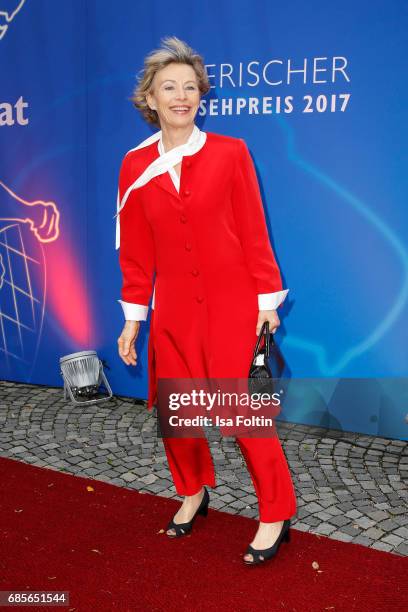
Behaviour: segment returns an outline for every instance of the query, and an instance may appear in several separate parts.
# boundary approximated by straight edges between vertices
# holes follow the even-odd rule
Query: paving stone
[[[256,495],[250,494],[246,494],[245,496],[241,497],[241,501],[245,503],[246,504],[250,504],[257,503],[257,499]]]
[[[24,446],[16,446],[9,452],[12,454],[18,454],[22,453],[27,452],[27,448]]]
[[[328,521],[338,527],[341,527],[350,523],[350,519],[341,514],[341,515],[336,516],[332,516]]]
[[[377,527],[382,530],[386,532],[390,532],[395,530],[399,528],[399,526],[398,522],[392,519],[388,518],[388,519],[381,521],[377,523]]]
[[[376,523],[377,522],[365,516],[361,516],[361,517],[354,519],[354,522],[364,529],[367,529],[375,525]]]
[[[235,497],[228,493],[226,494],[221,496],[220,499],[220,500],[224,502],[224,504],[228,503],[233,502],[235,501]]]
[[[371,548],[387,552],[389,552],[393,550],[393,546],[389,544],[385,543],[381,541],[382,542],[375,542],[371,544]]]
[[[303,519],[303,521],[312,527],[316,527],[321,524],[321,521],[317,517],[310,515]]]
[[[126,472],[122,474],[121,475],[121,479],[122,479],[127,482],[132,482],[137,479],[137,475],[131,472]]]
[[[322,506],[317,503],[313,502],[311,502],[305,506],[305,509],[310,513],[316,513],[323,510]]]
[[[391,545],[392,549],[396,547],[400,544],[404,542],[404,539],[395,534],[391,534],[386,536],[381,539],[381,542],[385,542],[387,544]]]
[[[117,443],[115,442],[108,442],[100,444],[99,443],[99,448],[102,449],[108,449],[117,448]]]
[[[232,508],[239,510],[246,508],[247,504],[244,503],[240,500],[236,500],[236,501],[231,503],[230,506]]]
[[[322,523],[312,530],[314,531],[312,532],[324,535],[329,535],[335,531],[336,531],[336,527],[333,525],[326,523]]]
[[[375,521],[381,521],[385,519],[390,515],[384,511],[379,510],[375,510],[371,512],[367,512],[368,517]]]
[[[347,511],[345,515],[346,516],[349,518],[354,519],[358,518],[362,516],[361,512],[355,509],[354,509]]]
[[[214,508],[220,510],[225,508],[225,504],[221,499],[211,502],[210,506]]]
[[[344,513],[348,512],[350,510],[354,509],[355,504],[352,502],[341,502],[338,506]]]
[[[145,476],[150,474],[152,470],[148,467],[147,466],[143,466],[139,468],[134,468],[132,471],[140,477]]]
[[[157,481],[157,477],[156,475],[151,473],[139,478],[139,481],[142,481],[145,485],[149,485],[152,484]]]
[[[341,531],[335,531],[329,535],[334,539],[339,540],[345,542],[350,542],[353,540],[353,536],[349,534],[345,533],[344,533]]]
[[[89,461],[82,461],[77,464],[83,468],[90,468],[94,465],[95,465],[93,461],[87,460]],[[68,460],[69,462],[69,459]]]
[[[295,528],[300,531],[306,532],[310,531],[311,527],[306,523],[299,521],[297,521],[294,525]]]
[[[337,501],[335,495],[326,493],[322,493],[321,495],[325,498],[321,497],[318,501],[318,503],[326,509],[331,506],[333,505],[333,503]]]
[[[319,498],[319,496],[315,493],[304,493],[302,496],[304,500],[309,501],[315,500]]]
[[[66,456],[66,460],[69,464],[74,466],[82,463],[83,461],[83,457],[81,456]],[[93,463],[90,464],[93,465]]]
[[[334,516],[341,515],[343,515],[343,511],[339,508],[338,507],[333,505],[327,508],[326,507],[326,512]]]
[[[408,556],[408,543],[405,541],[406,542],[402,543],[395,548],[394,552],[397,552],[402,555],[407,556]]]
[[[175,491],[173,491],[168,488],[167,490],[161,492],[160,496],[168,498],[174,497],[175,495]],[[210,506],[212,506],[212,503],[210,503]]]
[[[155,471],[155,475],[160,478],[168,478],[170,475],[170,471],[166,469],[162,469],[156,472]]]
[[[394,531],[394,534],[399,536],[405,539],[406,540],[408,540],[408,528],[406,527],[400,527]]]
[[[240,515],[249,517],[250,518],[256,518],[257,516],[257,511],[252,509],[248,509],[246,508],[239,511],[239,513]]]
[[[355,537],[361,533],[362,533],[362,529],[354,524],[350,524],[352,525],[346,525],[341,528],[342,533],[346,533]]]
[[[396,507],[392,507],[390,508],[390,512],[393,516],[398,515],[408,515],[408,507],[406,506],[398,506]]]
[[[365,536],[374,540],[378,540],[384,536],[385,535],[384,531],[381,530],[376,527],[371,527],[365,531],[364,534]]]
[[[48,444],[43,446],[42,448],[45,450],[49,450],[57,448],[59,448],[59,445],[56,443],[50,443]]]
[[[331,518],[332,518],[332,515],[326,512],[322,512],[324,511],[316,513],[316,516],[322,521],[326,521]]]

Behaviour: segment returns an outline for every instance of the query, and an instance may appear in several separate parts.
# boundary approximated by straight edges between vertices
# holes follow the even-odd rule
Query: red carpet
[[[198,517],[192,535],[178,540],[171,540],[159,532],[175,512],[179,502],[48,469],[31,466],[18,461],[0,458],[1,495],[0,518],[1,549],[0,560],[0,590],[70,590],[70,606],[59,609],[83,612],[188,610],[195,611],[213,611],[321,612],[325,611],[394,612],[408,609],[408,593],[407,589],[408,559],[399,556],[292,530],[292,542],[282,544],[278,556],[263,567],[248,567],[243,564],[241,556],[256,530],[256,521],[212,510],[206,518]],[[44,607],[16,607],[11,609],[45,611]],[[319,563],[320,573],[312,567],[313,561]]]

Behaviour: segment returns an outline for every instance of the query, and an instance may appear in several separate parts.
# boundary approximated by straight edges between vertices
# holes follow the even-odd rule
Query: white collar
[[[119,213],[123,208],[132,190],[139,188],[144,185],[156,176],[164,173],[179,163],[185,155],[192,155],[199,151],[204,145],[206,141],[207,134],[201,130],[195,125],[187,142],[172,149],[166,152],[161,153],[159,149],[163,150],[162,137],[162,130],[157,132],[143,141],[136,147],[128,152],[143,148],[157,141],[160,155],[141,173],[127,189],[121,201],[119,199],[119,188],[117,195],[117,211],[113,218],[116,218],[116,250],[120,245],[120,236]]]
[[[188,139],[185,144],[190,146],[193,145],[199,141],[200,137],[200,131],[198,127],[194,124],[193,130],[192,131]],[[158,141],[158,151],[160,155],[164,155],[165,154],[163,142],[163,136],[162,131],[159,132],[160,136],[160,137]]]
[[[176,189],[179,193],[180,185],[180,178],[176,171],[174,167],[170,167],[168,170],[169,173]],[[199,136],[199,129],[194,125],[193,129],[187,141],[189,145],[195,141]],[[159,155],[164,155],[165,153],[163,141],[163,135],[162,132],[160,138],[158,142],[158,149]]]

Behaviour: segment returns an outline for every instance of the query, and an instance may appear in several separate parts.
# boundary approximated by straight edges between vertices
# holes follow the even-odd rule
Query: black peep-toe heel
[[[196,518],[199,514],[206,517],[208,513],[209,498],[209,494],[205,486],[204,489],[204,494],[199,506],[196,512],[192,518],[189,522],[179,524],[175,523],[173,519],[170,521],[166,529],[166,532],[171,529],[175,530],[175,535],[167,534],[169,538],[170,537],[180,537],[186,535],[191,532],[194,522]]]
[[[278,551],[280,545],[282,541],[290,542],[290,519],[285,519],[281,531],[275,543],[270,547],[266,549],[254,549],[250,544],[245,554],[251,554],[254,560],[249,561],[244,558],[244,562],[248,565],[256,565],[264,562],[270,559],[276,555]]]

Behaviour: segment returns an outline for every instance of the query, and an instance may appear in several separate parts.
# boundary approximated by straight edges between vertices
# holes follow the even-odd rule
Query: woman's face
[[[161,128],[166,127],[186,127],[194,122],[194,119],[198,109],[200,98],[197,76],[192,66],[186,64],[174,63],[170,63],[155,74],[152,84],[152,91],[146,98],[148,105],[158,113]]]

